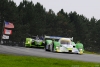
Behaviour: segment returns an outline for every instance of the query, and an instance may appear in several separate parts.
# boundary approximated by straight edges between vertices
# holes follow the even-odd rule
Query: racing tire
[[[33,45],[35,45],[35,42],[30,43]]]
[[[24,46],[27,48],[31,48],[31,46]]]
[[[26,46],[26,45],[23,47],[30,48],[30,46]]]
[[[45,43],[44,47],[45,51],[49,51],[50,50],[46,49],[47,43]]]
[[[29,46],[24,46],[27,48],[29,48]]]
[[[52,44],[52,50],[50,51],[54,52],[54,44]]]
[[[46,46],[45,45],[42,41],[42,46]]]

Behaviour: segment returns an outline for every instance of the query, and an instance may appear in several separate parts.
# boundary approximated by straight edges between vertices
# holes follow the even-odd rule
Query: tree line
[[[12,22],[14,24],[15,28],[11,30],[13,30],[13,34],[11,35],[9,40],[18,42],[22,41],[26,41],[25,40],[26,37],[30,37],[38,35],[40,36],[43,35],[57,36],[68,37],[73,37],[75,42],[79,41],[83,43],[86,50],[100,52],[100,41],[99,43],[100,37],[100,20],[96,20],[96,18],[92,17],[90,20],[86,17],[84,15],[80,15],[76,12],[74,11],[73,13],[72,11],[69,13],[63,11],[65,10],[61,9],[56,15],[55,12],[51,9],[48,10],[50,11],[46,11],[46,7],[45,9],[38,1],[35,5],[32,1],[29,1],[25,0],[21,1],[19,5],[15,5],[17,4],[13,1],[11,0],[3,0],[1,1],[0,2],[0,28],[1,26],[0,30],[2,33],[3,24],[4,20],[7,21]],[[1,32],[0,35],[2,34]],[[66,7],[67,9],[67,6]]]

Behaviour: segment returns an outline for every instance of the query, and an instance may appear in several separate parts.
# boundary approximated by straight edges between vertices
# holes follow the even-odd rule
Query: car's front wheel
[[[54,52],[54,44],[52,44],[51,47],[51,51]]]
[[[48,46],[46,42],[44,46],[45,51],[49,51],[47,48]]]

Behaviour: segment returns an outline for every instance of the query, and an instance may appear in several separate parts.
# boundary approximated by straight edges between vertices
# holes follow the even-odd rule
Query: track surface
[[[23,55],[36,56],[46,57],[55,58],[67,59],[76,60],[86,61],[91,62],[99,62],[100,64],[100,55],[89,54],[85,54],[81,55],[75,54],[61,53],[57,53],[47,52],[43,49],[33,48],[17,47],[7,46],[0,45],[0,53],[12,54],[17,55]]]

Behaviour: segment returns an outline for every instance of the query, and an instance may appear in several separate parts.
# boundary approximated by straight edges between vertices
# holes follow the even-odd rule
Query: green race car
[[[37,37],[35,38],[26,38],[25,45],[25,47],[44,47],[44,40],[40,39]]]
[[[44,46],[45,50],[46,51],[59,52],[67,52],[72,53],[83,54],[84,49],[83,48],[83,44],[79,43],[75,44],[73,41],[73,37],[71,38],[58,37],[52,36],[45,36],[45,48]]]

